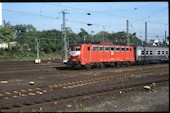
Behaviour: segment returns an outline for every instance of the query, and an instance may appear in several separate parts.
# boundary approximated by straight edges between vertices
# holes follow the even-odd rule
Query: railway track
[[[0,68],[0,73],[1,77],[2,75],[4,76],[14,74],[12,75],[16,75],[29,74],[34,75],[35,71],[37,76],[37,74],[46,74],[47,71],[47,74],[56,74],[56,71],[61,73],[65,73],[80,72],[86,72],[87,70],[71,70],[66,67],[64,67],[66,66],[60,63],[52,63],[46,64],[46,63],[44,64],[39,64],[29,65],[31,64],[25,65],[21,65],[17,66],[19,65],[5,66],[6,67],[2,66]],[[102,69],[102,70],[103,70],[116,69],[114,68],[118,69],[115,67],[109,67],[107,68]],[[96,69],[97,68],[89,70],[88,71],[96,72],[95,71],[101,70],[101,69]],[[132,66],[132,68],[140,67],[140,65],[136,65],[138,66]],[[154,67],[158,67],[160,66],[154,65],[152,66]],[[125,68],[123,67],[119,67],[119,69]],[[147,66],[149,65],[144,65]]]
[[[34,69],[42,69],[54,67],[58,66],[59,68],[60,64],[62,67],[62,64],[60,63],[44,63],[42,64],[34,64],[20,65],[14,65],[4,66],[0,66],[0,73],[16,72],[23,71],[21,70],[26,71]]]
[[[169,77],[164,77],[162,78],[150,80],[144,82],[144,81],[133,83],[121,85],[119,85],[115,87],[114,86],[102,89],[90,90],[89,90],[85,92],[72,92],[68,94],[62,95],[52,95],[49,97],[48,97],[26,100],[18,102],[14,102],[1,105],[1,112],[17,112],[30,111],[32,109],[40,109],[42,106],[45,107],[52,105],[57,105],[65,103],[69,101],[77,100],[79,101],[83,99],[90,98],[92,98],[104,95],[108,95],[119,91],[124,92],[128,90],[132,90],[136,89],[143,88],[144,85],[147,85],[153,83],[153,82],[157,84],[162,83],[169,83]]]
[[[106,75],[94,77],[89,78],[85,79],[80,79],[72,81],[65,81],[56,84],[52,84],[40,86],[39,87],[33,86],[31,88],[21,89],[15,89],[11,91],[6,90],[6,91],[0,93],[0,98],[1,100],[5,99],[16,98],[29,96],[36,95],[40,95],[44,93],[52,92],[52,91],[64,88],[66,89],[69,88],[79,87],[88,85],[93,84],[101,83],[102,82],[124,78],[131,78],[135,76],[137,77],[138,76],[150,75],[159,74],[167,74],[168,70],[168,68],[162,68],[161,70],[156,68],[148,70],[134,70],[137,72],[129,71],[117,72],[113,74],[113,73]]]
[[[33,72],[34,66],[29,65],[31,70],[23,71],[25,70],[18,71],[23,68],[19,66],[17,69],[13,68],[6,68],[6,73],[2,71],[3,78],[7,77],[8,78],[13,76],[7,76],[5,75],[11,74],[7,70],[11,69],[13,75],[14,73],[14,77],[19,77],[19,74],[26,73],[20,77],[26,78],[27,80],[27,76],[34,76],[38,77],[38,76],[42,77],[42,75],[48,77],[46,78],[51,78],[52,76],[56,76],[52,83],[51,79],[45,84],[35,85],[26,87],[16,88],[10,88],[10,90],[1,90],[0,95],[0,111],[3,112],[18,112],[27,110],[28,111],[35,108],[41,108],[42,106],[57,105],[61,103],[66,103],[64,102],[73,100],[77,99],[80,100],[93,95],[101,95],[116,91],[121,90],[127,86],[127,89],[132,89],[132,87],[135,87],[135,84],[139,84],[137,86],[141,87],[146,84],[149,84],[155,82],[169,82],[169,69],[167,65],[156,65],[148,66],[150,65],[141,66],[121,67],[118,68],[112,67],[102,69],[80,70],[69,70],[61,69],[60,67],[54,70],[46,72],[41,70],[41,68],[49,68],[46,70],[53,68],[51,64],[49,65],[43,65],[39,70],[37,66],[37,73]],[[76,74],[80,76],[72,76]],[[57,77],[58,73],[61,75]]]
[[[73,81],[66,82],[57,84],[51,84],[47,86],[37,87],[33,87],[31,88],[18,90],[6,91],[5,92],[0,94],[0,100],[1,98],[0,105],[1,111],[12,110],[17,108],[18,109],[25,107],[32,106],[32,105],[37,106],[39,106],[40,102],[41,104],[48,103],[55,100],[62,100],[68,98],[74,98],[77,96],[87,95],[92,94],[89,92],[96,92],[100,93],[101,92],[105,92],[112,90],[114,85],[106,87],[106,83],[109,83],[115,81],[122,80],[125,78],[130,80],[136,77],[142,76],[143,77],[149,75],[155,78],[154,75],[159,75],[159,77],[154,80],[152,78],[150,82],[156,82],[161,80],[162,82],[162,79],[167,81],[170,78],[161,75],[168,75],[168,67],[164,67],[164,68],[157,67],[157,68],[146,70],[139,69],[134,71],[135,70],[125,71],[119,71],[115,73],[111,73],[107,75],[99,76],[92,78],[80,80],[80,79]],[[126,84],[119,86],[116,85],[116,82],[114,88],[119,87],[124,87],[127,85]],[[81,91],[77,90],[81,87]],[[142,82],[139,83],[142,84]]]

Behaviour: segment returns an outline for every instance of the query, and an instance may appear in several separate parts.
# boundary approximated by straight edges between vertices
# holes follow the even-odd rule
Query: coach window
[[[110,47],[110,50],[113,51],[114,51],[114,47]]]
[[[148,55],[148,51],[146,51],[146,55]]]
[[[118,47],[116,47],[116,51],[120,51],[120,48]]]
[[[99,46],[98,50],[99,48],[99,51],[103,51],[103,46]]]
[[[97,51],[98,49],[98,47],[97,46],[93,46],[93,51]]]
[[[162,51],[162,54],[164,54],[164,51]]]
[[[105,51],[109,51],[109,47],[107,46],[103,48],[105,48]]]
[[[131,52],[131,47],[130,50]]]
[[[166,54],[168,54],[168,51],[166,51]]]
[[[152,55],[152,51],[150,51],[150,55]]]
[[[144,51],[142,51],[142,55],[144,55]]]

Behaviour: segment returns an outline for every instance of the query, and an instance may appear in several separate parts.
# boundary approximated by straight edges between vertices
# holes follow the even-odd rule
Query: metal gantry
[[[67,63],[68,57],[68,41],[66,31],[66,26],[65,28],[66,24],[65,20],[66,22],[65,18],[65,14],[69,14],[67,12],[63,10],[61,13],[63,14],[63,22],[62,26],[63,30],[62,28],[63,32],[63,41],[64,47],[63,45],[64,53],[63,63]]]

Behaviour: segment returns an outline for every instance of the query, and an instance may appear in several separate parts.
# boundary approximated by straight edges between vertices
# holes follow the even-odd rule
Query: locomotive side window
[[[109,51],[109,47],[107,46],[103,48],[105,48],[105,51]]]
[[[98,47],[97,46],[93,46],[93,51],[98,51]]]
[[[129,51],[129,48],[126,48],[126,51]]]
[[[122,50],[124,53],[125,49],[126,48],[121,48],[121,52]]]
[[[110,47],[110,50],[113,51],[115,50],[114,47]]]
[[[120,48],[118,47],[116,47],[116,51],[120,51]]]
[[[99,46],[98,50],[99,48],[99,51],[103,51],[103,46]]]

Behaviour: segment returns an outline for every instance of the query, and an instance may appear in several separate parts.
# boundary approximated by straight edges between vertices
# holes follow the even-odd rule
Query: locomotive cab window
[[[81,47],[79,46],[70,46],[69,50],[70,48],[70,51],[80,51]]]
[[[80,51],[80,46],[76,46],[75,49],[75,51]]]

